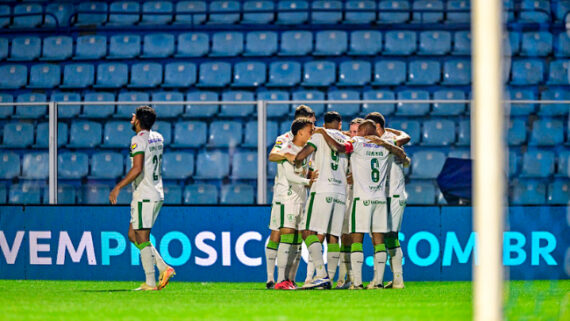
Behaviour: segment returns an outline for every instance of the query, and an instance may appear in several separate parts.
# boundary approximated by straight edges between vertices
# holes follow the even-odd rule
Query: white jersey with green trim
[[[386,200],[385,192],[387,172],[388,166],[389,152],[385,147],[379,146],[362,137],[354,137],[348,144],[348,152],[351,152],[350,161],[353,178],[353,197],[363,200]]]
[[[144,154],[143,171],[137,176],[133,182],[133,199],[138,200],[143,200],[159,201],[164,199],[162,179],[162,164],[163,146],[164,140],[160,133],[153,131],[142,130],[135,136],[131,138],[130,154],[132,167],[134,155],[141,153]]]
[[[294,136],[293,135],[291,131],[288,132],[277,137],[275,141],[274,145],[272,149],[272,152],[276,151],[280,152],[283,148],[285,146],[292,141]]]
[[[402,197],[406,195],[405,186],[405,178],[403,166],[402,162],[397,161],[394,155],[390,154],[388,165],[388,175],[386,189],[386,196],[391,197],[395,195]],[[392,144],[396,146],[395,140],[398,136],[393,133],[385,131],[381,138]]]
[[[306,186],[310,180],[306,178],[308,170],[308,161],[304,161],[302,166],[300,168],[296,168],[286,160],[284,160],[277,164],[277,173],[275,177],[273,202],[292,201],[302,203],[306,202],[307,196]],[[290,153],[295,155],[303,148],[290,142],[280,149],[285,153]]]
[[[318,170],[318,177],[311,187],[311,192],[324,193],[337,193],[345,196],[346,188],[346,175],[348,164],[348,159],[347,154],[339,153],[330,148],[322,134],[317,133],[312,135],[307,144],[312,146],[315,150],[311,164],[312,169]],[[326,129],[328,135],[340,143],[344,145],[349,138],[338,130],[330,129]]]

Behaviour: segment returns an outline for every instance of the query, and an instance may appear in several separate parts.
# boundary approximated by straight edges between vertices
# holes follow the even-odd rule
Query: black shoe
[[[271,281],[268,281],[266,284],[266,288],[269,289],[273,289],[275,285],[275,282]]]

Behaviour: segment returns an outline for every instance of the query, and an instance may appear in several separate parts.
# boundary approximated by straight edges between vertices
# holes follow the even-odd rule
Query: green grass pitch
[[[357,291],[339,290],[285,291],[265,290],[262,283],[192,283],[178,282],[174,279],[164,290],[155,292],[133,292],[129,290],[138,286],[138,282],[33,281],[0,280],[0,303],[2,320],[179,320],[333,320],[468,320],[472,318],[472,282],[407,282],[405,290],[369,290]],[[570,320],[570,280],[554,281],[513,281],[505,283],[505,315],[508,320]]]

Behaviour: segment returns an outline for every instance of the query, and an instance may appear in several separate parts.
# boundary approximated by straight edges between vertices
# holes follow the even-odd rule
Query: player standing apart
[[[133,195],[131,205],[131,217],[128,234],[129,240],[134,243],[140,251],[141,261],[146,277],[146,282],[136,289],[144,291],[163,289],[168,283],[170,278],[175,275],[174,269],[166,264],[150,241],[150,232],[161,208],[164,198],[161,173],[163,148],[164,141],[161,134],[150,130],[156,119],[156,114],[153,108],[145,105],[137,108],[131,120],[132,128],[137,134],[131,139],[130,154],[132,166],[126,176],[111,191],[109,197],[111,204],[116,204],[120,189],[133,182]],[[156,283],[154,267],[155,263],[160,273],[158,286]]]

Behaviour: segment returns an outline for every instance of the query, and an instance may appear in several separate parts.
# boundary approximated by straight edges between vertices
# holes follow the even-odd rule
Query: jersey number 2
[[[162,162],[162,155],[159,156],[155,155],[152,160],[154,165],[153,175],[153,179],[154,181],[158,181],[161,176]]]

